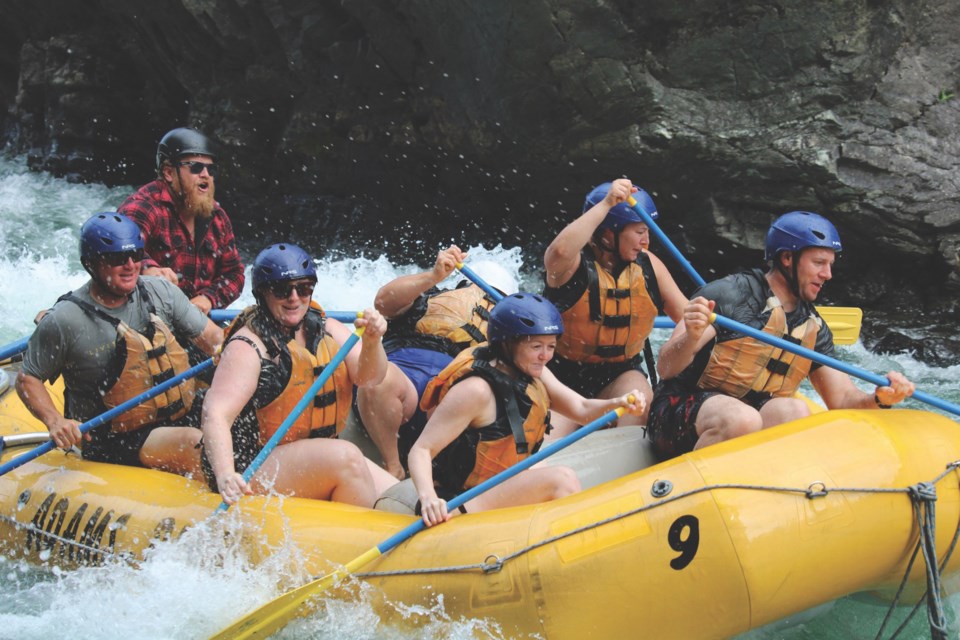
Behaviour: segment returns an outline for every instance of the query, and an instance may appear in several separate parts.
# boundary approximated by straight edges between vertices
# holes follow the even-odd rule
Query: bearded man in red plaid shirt
[[[231,223],[226,213],[215,200],[216,152],[210,139],[193,129],[177,128],[167,133],[159,143],[156,156],[157,179],[145,185],[125,200],[117,210],[134,221],[143,231],[146,256],[142,264],[142,274],[164,277],[178,286],[200,310],[207,314],[213,308],[224,308],[239,297],[244,283],[244,267],[241,261]]]

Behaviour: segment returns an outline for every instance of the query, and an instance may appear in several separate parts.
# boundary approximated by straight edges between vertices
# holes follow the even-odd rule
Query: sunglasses
[[[189,167],[190,174],[201,175],[205,168],[211,177],[215,177],[217,172],[217,165],[213,163],[205,163],[193,160],[195,161],[182,161],[177,163],[181,167]]]
[[[310,298],[315,288],[315,282],[303,282],[295,284],[288,282],[277,282],[270,285],[269,289],[273,296],[278,299],[286,299],[290,296],[291,292],[295,290],[300,298]]]
[[[102,262],[111,267],[117,267],[126,265],[128,261],[132,259],[134,263],[141,262],[144,258],[144,249],[137,249],[135,250],[100,254],[100,258]]]

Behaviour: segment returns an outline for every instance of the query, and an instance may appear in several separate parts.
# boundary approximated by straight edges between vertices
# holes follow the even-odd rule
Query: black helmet
[[[207,155],[215,160],[217,156],[214,144],[210,139],[198,131],[187,128],[176,128],[165,134],[158,144],[156,156],[156,168],[159,175],[164,161],[174,162],[185,155]]]

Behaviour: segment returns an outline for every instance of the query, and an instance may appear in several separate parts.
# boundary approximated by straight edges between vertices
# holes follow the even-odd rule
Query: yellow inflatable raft
[[[830,411],[611,479],[611,469],[641,465],[642,440],[636,430],[616,429],[590,436],[553,462],[575,465],[590,489],[551,503],[461,516],[419,534],[365,568],[363,578],[391,601],[430,605],[440,593],[448,614],[495,619],[510,637],[575,638],[725,638],[855,592],[873,592],[888,598],[896,590],[924,532],[929,534],[927,547],[943,562],[960,522],[960,424],[921,410]],[[173,536],[209,517],[220,501],[200,483],[162,472],[95,463],[59,451],[49,453],[0,477],[0,550],[6,555],[68,566],[101,561],[110,554],[141,555],[157,537]],[[308,575],[319,576],[363,553],[409,524],[413,516],[308,500],[253,497],[244,499],[233,518],[255,558],[290,540],[298,545]],[[0,434],[4,435],[3,462],[28,450],[38,427],[9,389],[0,400]],[[945,595],[960,588],[960,555],[954,553],[942,571]],[[908,596],[915,599],[927,588],[922,554],[909,577]],[[919,523],[915,503],[936,508],[935,526]],[[402,498],[382,503],[402,511]]]

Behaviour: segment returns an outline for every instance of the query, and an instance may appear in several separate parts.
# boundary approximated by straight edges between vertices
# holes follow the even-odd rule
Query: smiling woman
[[[317,279],[314,261],[303,249],[291,244],[275,244],[261,251],[252,268],[253,294],[258,303],[245,309],[229,328],[220,363],[204,402],[202,425],[204,436],[202,460],[209,487],[220,493],[225,504],[233,504],[246,494],[274,492],[372,507],[377,497],[397,480],[365,457],[355,445],[339,438],[351,407],[353,386],[377,385],[385,375],[386,357],[380,340],[387,323],[374,309],[368,309],[355,325],[364,329],[360,347],[349,348],[350,332],[338,321],[329,317],[310,299]],[[331,368],[309,411],[298,410],[305,392],[311,393],[316,372]],[[252,465],[266,455],[259,468]],[[270,449],[278,437],[280,445]],[[345,366],[336,366],[341,357]],[[349,351],[342,357],[344,344]]]
[[[430,414],[426,424],[405,423],[400,432],[401,461],[405,458],[419,498],[420,511],[426,526],[433,526],[451,519],[446,500],[477,486],[538,451],[549,425],[551,407],[583,422],[615,407],[625,407],[636,414],[645,406],[639,392],[633,390],[626,396],[609,400],[584,398],[558,381],[545,366],[553,356],[564,325],[559,312],[551,302],[536,294],[518,293],[502,298],[489,314],[487,342],[463,351],[431,381],[423,393],[421,407]],[[549,501],[578,492],[581,484],[572,470],[563,466],[527,469],[460,506],[461,513]]]

